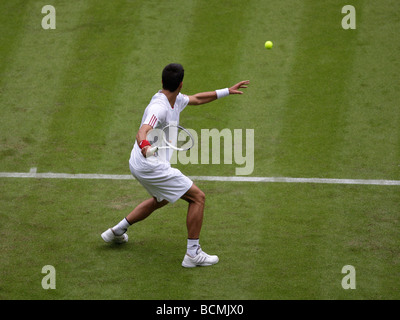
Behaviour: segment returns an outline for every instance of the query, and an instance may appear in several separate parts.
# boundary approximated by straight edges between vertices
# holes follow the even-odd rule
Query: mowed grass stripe
[[[14,11],[19,18],[14,21],[14,14],[11,12],[9,25],[13,26],[13,43],[6,39],[4,47],[9,44],[8,52],[4,59],[4,64],[2,68],[0,106],[1,104],[1,149],[0,153],[2,170],[16,170],[28,167],[37,166],[41,154],[39,150],[41,145],[47,140],[47,128],[56,104],[55,98],[60,88],[60,78],[68,64],[70,51],[70,47],[73,36],[66,28],[73,28],[77,22],[81,12],[85,7],[85,3],[81,2],[71,5],[63,3],[57,4],[58,12],[57,25],[59,29],[53,30],[44,30],[41,26],[42,16],[40,3],[25,1],[25,5],[15,6]],[[7,16],[4,21],[9,21]]]
[[[246,13],[246,23],[245,34],[240,45],[239,63],[233,73],[238,75],[237,78],[249,78],[251,83],[244,96],[238,99],[232,98],[227,104],[227,109],[229,113],[229,128],[254,129],[255,142],[254,149],[254,170],[251,176],[279,176],[281,172],[280,165],[276,160],[277,153],[276,149],[280,144],[279,136],[282,130],[285,107],[290,95],[291,74],[298,47],[298,34],[301,23],[304,2],[293,1],[284,3],[281,1],[252,1],[247,4]],[[274,47],[270,50],[265,49],[264,44],[267,39],[273,41]]]
[[[131,25],[137,21],[140,3],[110,2],[100,2],[92,1],[83,13],[78,25],[72,30],[75,38],[74,42],[71,46],[71,61],[61,80],[63,84],[62,88],[57,95],[57,106],[52,115],[47,142],[41,148],[42,157],[39,166],[45,168],[70,171],[74,172],[98,170],[103,154],[103,150],[110,125],[115,106],[112,102],[116,84],[124,67],[124,59],[133,36],[129,31],[133,29]]]
[[[26,9],[24,8],[28,5],[28,1],[21,0],[17,1],[5,1],[0,4],[1,12],[5,13],[0,21],[0,27],[2,31],[2,44],[0,48],[0,72],[1,76],[0,81],[3,87],[6,79],[4,73],[5,71],[13,60],[14,55],[18,49],[19,50],[18,46],[20,38],[24,31],[23,31],[25,23],[24,23],[26,15],[22,14]]]
[[[342,104],[344,83],[354,58],[352,47],[354,35],[344,33],[340,26],[341,16],[338,5],[332,1],[321,3],[306,1],[300,16],[297,37],[294,41],[292,64],[284,104],[279,110],[279,132],[273,141],[275,161],[270,164],[272,168],[279,176],[306,177],[318,176],[322,178],[332,176],[336,165],[333,161],[335,150],[340,149],[340,132],[343,125],[343,112],[347,107]],[[301,293],[304,297],[315,298],[320,294],[319,281],[310,286],[309,279],[319,279],[323,271],[320,264],[325,258],[319,251],[319,243],[327,237],[326,221],[331,211],[323,208],[319,203],[318,192],[310,191],[306,199],[300,191],[289,187],[282,194],[266,193],[265,203],[269,203],[268,211],[264,212],[262,236],[265,242],[258,261],[259,265],[271,265],[271,274],[280,274],[282,279],[292,279],[292,283],[281,286],[276,281],[276,277],[265,277],[269,287],[276,287],[276,297],[293,297]],[[272,263],[279,260],[279,268]]]
[[[394,41],[398,36],[400,25],[399,13],[400,9],[400,2],[387,0],[378,5],[370,0],[358,6],[357,41],[355,45],[356,60],[346,82],[345,92],[346,102],[349,107],[346,114],[344,136],[340,158],[343,169],[343,175],[353,173],[359,177],[399,179],[400,175],[400,114],[399,110],[400,92],[399,76],[400,70],[400,63],[398,57],[400,46],[399,41]]]
[[[353,43],[355,56],[353,64],[345,80],[344,95],[344,102],[347,106],[344,116],[344,127],[341,132],[341,145],[335,158],[337,162],[337,176],[354,174],[361,178],[384,178],[398,179],[400,171],[399,163],[399,114],[398,110],[399,92],[398,76],[399,66],[395,52],[399,50],[398,42],[390,40],[397,36],[397,30],[394,26],[399,26],[397,14],[393,14],[399,6],[395,1],[384,1],[378,6],[371,1],[357,5],[357,29],[353,31],[357,38]],[[325,264],[327,272],[321,279],[321,293],[327,292],[326,283],[332,282],[335,270],[334,266],[339,262],[357,265],[361,280],[368,282],[360,287],[359,297],[366,297],[374,291],[373,298],[382,299],[385,291],[391,291],[399,274],[394,269],[397,263],[399,234],[396,230],[398,227],[400,194],[396,192],[381,193],[371,187],[362,190],[346,187],[337,189],[332,194],[332,199],[336,199],[334,210],[326,218],[326,230],[329,231],[319,247],[319,255],[326,258],[321,260],[321,264]],[[337,293],[338,298],[348,298],[353,296],[341,291],[339,286]],[[376,278],[377,274],[386,276]]]
[[[231,67],[231,81],[246,79],[252,81],[243,96],[228,97],[217,107],[228,113],[226,128],[254,129],[255,140],[254,161],[254,170],[251,176],[269,176],[275,174],[274,169],[276,138],[279,134],[282,126],[282,111],[288,94],[292,65],[294,61],[296,50],[295,46],[301,24],[302,2],[262,1],[245,2],[244,17],[236,30],[242,34],[237,46],[236,64]],[[229,197],[208,192],[208,214],[214,214],[218,217],[209,218],[210,224],[214,224],[215,219],[221,219],[221,228],[227,229],[224,236],[218,238],[218,250],[221,256],[221,262],[229,261],[229,278],[236,282],[229,286],[237,288],[230,294],[237,299],[266,299],[272,296],[269,292],[281,287],[276,281],[281,278],[277,264],[280,248],[280,238],[275,228],[281,229],[282,220],[276,227],[271,219],[281,198],[281,189],[255,185],[244,184],[236,186]],[[217,174],[233,175],[236,165],[230,166],[225,165],[223,170],[216,170]],[[274,47],[271,51],[263,48],[266,40],[274,41]],[[245,150],[245,139],[243,139],[243,150]],[[201,175],[210,174],[207,170]],[[220,291],[219,296],[225,295]],[[206,188],[211,189],[207,183]],[[223,191],[225,186],[220,186]]]
[[[283,120],[283,129],[279,138],[280,142],[278,161],[284,176],[316,176],[323,177],[334,176],[337,166],[335,155],[341,147],[342,132],[345,126],[344,115],[348,107],[347,101],[343,97],[346,83],[354,61],[354,45],[356,37],[356,33],[347,32],[341,28],[341,18],[340,9],[335,1],[330,1],[317,4],[311,1],[307,1],[303,15],[303,21],[296,51],[296,59],[291,76],[290,98],[288,99]]]

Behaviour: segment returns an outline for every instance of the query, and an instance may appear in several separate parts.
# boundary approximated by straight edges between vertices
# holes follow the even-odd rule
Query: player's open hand
[[[247,85],[251,82],[248,80],[244,80],[246,81],[242,81],[229,88],[229,94],[243,94],[243,92],[238,89],[243,88],[247,88]]]

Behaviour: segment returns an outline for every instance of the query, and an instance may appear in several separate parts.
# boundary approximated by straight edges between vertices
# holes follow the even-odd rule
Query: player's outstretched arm
[[[231,94],[243,94],[243,92],[238,89],[246,88],[250,81],[248,80],[244,80],[246,81],[241,81],[233,86],[229,88],[222,89],[213,91],[198,93],[194,95],[189,96],[189,105],[199,105],[211,102],[219,98],[221,98]]]

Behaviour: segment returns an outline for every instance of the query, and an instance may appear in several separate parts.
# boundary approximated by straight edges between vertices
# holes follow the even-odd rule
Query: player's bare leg
[[[203,220],[205,201],[205,195],[194,183],[191,188],[181,197],[189,203],[188,205],[187,220],[188,240],[187,247],[187,252],[182,263],[183,268],[184,267],[209,266],[217,263],[220,259],[216,256],[211,256],[202,251],[199,242],[199,238]]]
[[[155,197],[143,201],[142,203],[141,203],[130,213],[128,215],[125,219],[127,220],[130,225],[145,219],[146,218],[153,212],[158,209],[170,203],[166,200],[159,202],[158,202]]]
[[[146,218],[153,212],[169,203],[165,200],[158,202],[154,197],[144,201],[137,206],[129,215],[118,223],[118,224],[102,233],[101,237],[107,242],[124,243],[128,241],[128,236],[126,232],[129,226]]]
[[[203,219],[205,202],[205,195],[194,183],[191,188],[181,197],[189,203],[188,208],[187,217],[187,221],[188,239],[199,239]]]

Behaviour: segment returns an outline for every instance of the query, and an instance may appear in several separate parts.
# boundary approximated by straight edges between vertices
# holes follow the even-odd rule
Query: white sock
[[[125,233],[130,225],[128,221],[127,221],[125,217],[124,219],[120,221],[117,225],[115,225],[112,229],[115,235],[121,235]]]
[[[187,239],[187,254],[191,256],[191,257],[195,257],[197,255],[197,251],[199,247],[199,239]]]

